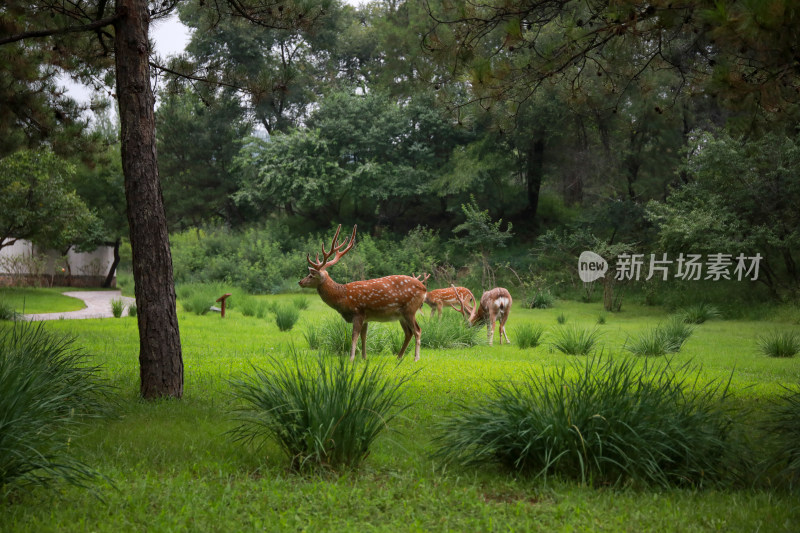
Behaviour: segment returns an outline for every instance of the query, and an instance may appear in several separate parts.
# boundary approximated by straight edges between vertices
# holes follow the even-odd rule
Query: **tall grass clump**
[[[567,316],[562,313],[560,313],[557,317],[557,323],[561,325],[565,324],[567,320]]]
[[[554,303],[555,298],[549,290],[544,290],[542,291],[537,291],[534,295],[530,302],[530,308],[535,309],[546,309],[552,307]]]
[[[590,485],[625,484],[696,486],[724,479],[739,449],[730,442],[731,417],[725,405],[728,389],[726,382],[705,383],[697,378],[701,369],[685,364],[675,368],[667,362],[657,365],[647,362],[641,365],[631,359],[613,359],[609,357],[593,357],[540,374],[529,372],[516,381],[497,382],[488,396],[475,404],[459,403],[458,412],[437,425],[434,441],[436,458],[462,465],[499,464],[517,473],[545,478],[552,476],[575,479]]]
[[[545,329],[539,324],[533,324],[527,323],[515,328],[514,335],[517,346],[522,349],[533,348],[539,346]]]
[[[128,316],[132,317],[136,317],[138,312],[138,308],[135,302],[128,306]]]
[[[440,349],[471,347],[486,342],[484,327],[470,327],[460,314],[451,312],[442,314],[441,318],[437,317],[432,318],[424,317],[418,320],[421,330],[421,348]],[[404,337],[398,335],[399,343],[396,351],[398,351]],[[410,343],[414,342],[413,337]]]
[[[794,331],[773,331],[758,337],[757,341],[760,351],[765,355],[771,357],[785,358],[792,357],[800,351],[800,336]]]
[[[300,313],[298,308],[292,305],[280,305],[275,308],[275,316],[276,324],[281,331],[288,331],[293,328],[299,317]]]
[[[258,444],[268,440],[277,442],[290,461],[293,469],[298,471],[320,469],[339,470],[358,467],[367,456],[374,441],[395,417],[407,407],[401,404],[401,390],[411,376],[390,377],[386,364],[373,364],[369,362],[355,366],[345,359],[320,356],[315,359],[303,358],[296,354],[284,359],[270,358],[270,368],[264,369],[253,366],[253,373],[232,382],[234,394],[243,404],[234,414],[238,425],[230,432],[234,440]]]
[[[684,322],[681,317],[673,317],[668,321],[642,333],[637,337],[630,340],[626,344],[625,348],[633,354],[641,356],[661,356],[670,353],[675,353],[679,352],[685,342],[694,331],[694,327]]]
[[[20,318],[18,314],[11,305],[3,301],[0,301],[0,320],[10,321],[14,321]]]
[[[720,317],[721,315],[717,307],[704,302],[699,304],[691,305],[680,310],[678,314],[686,324],[701,324],[711,319]]]
[[[319,349],[323,353],[331,355],[349,355],[351,350],[352,330],[352,324],[346,322],[338,315],[330,315],[316,324],[312,323],[305,325],[304,334],[310,349],[315,350]],[[368,327],[367,344],[367,354],[377,354],[387,351],[398,351],[402,341],[390,326],[400,329],[396,324],[390,324],[370,323]],[[357,353],[360,353],[361,344],[360,339],[357,343]]]
[[[791,490],[800,486],[800,385],[792,389],[786,388],[785,393],[778,398],[769,409],[764,428],[773,441],[774,446],[766,461],[766,468],[773,485],[786,486]]]
[[[24,323],[0,329],[0,488],[20,484],[47,485],[56,480],[82,486],[99,476],[94,470],[74,457],[69,450],[70,439],[76,435],[78,428],[87,417],[96,416],[101,410],[109,387],[99,378],[100,368],[87,364],[87,355],[73,345],[73,338],[52,333],[41,324]]]
[[[597,328],[587,329],[573,325],[559,328],[552,337],[551,346],[565,354],[574,355],[587,355],[594,349],[600,337],[600,333]]]
[[[239,311],[245,316],[252,317],[263,318],[266,314],[268,310],[266,302],[250,295],[242,297],[238,307]]]
[[[292,305],[299,310],[304,310],[308,308],[310,304],[309,298],[302,296],[297,296],[292,299]]]
[[[216,300],[228,292],[234,295],[226,300],[226,310],[232,310],[238,307],[239,301],[246,299],[241,290],[237,289],[233,289],[221,283],[187,283],[176,286],[176,294],[185,311],[200,315],[205,315],[210,311],[212,306],[219,306]]]
[[[120,318],[122,315],[125,308],[125,303],[123,299],[119,298],[115,298],[110,301],[110,303],[112,314],[115,318]]]

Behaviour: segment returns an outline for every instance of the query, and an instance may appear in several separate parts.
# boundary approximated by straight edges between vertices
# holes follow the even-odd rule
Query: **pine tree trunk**
[[[172,397],[181,398],[183,390],[183,364],[176,309],[176,303],[166,219],[157,168],[154,111],[154,96],[150,86],[148,46],[149,17],[146,0],[120,0],[117,4],[117,13],[122,16],[115,24],[115,56],[121,132],[121,151],[131,244],[140,344],[140,393],[143,398]]]

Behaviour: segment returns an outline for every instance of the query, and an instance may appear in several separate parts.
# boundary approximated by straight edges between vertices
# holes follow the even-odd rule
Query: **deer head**
[[[461,307],[456,307],[454,303],[450,303],[450,306],[461,313],[471,326],[475,324],[475,323],[480,317],[477,311],[481,308],[480,307],[477,302],[475,308],[470,307],[468,303],[464,302],[455,286],[451,282],[451,287]]]
[[[357,226],[354,225],[352,234],[349,239],[341,243],[337,242],[341,227],[341,223],[338,227],[334,236],[329,251],[325,250],[324,243],[322,246],[322,260],[320,261],[319,255],[315,253],[315,261],[312,261],[307,253],[307,261],[309,265],[309,274],[299,282],[300,286],[306,288],[316,288],[330,278],[325,270],[335,264],[353,247],[355,240]],[[333,259],[329,259],[333,255]]]

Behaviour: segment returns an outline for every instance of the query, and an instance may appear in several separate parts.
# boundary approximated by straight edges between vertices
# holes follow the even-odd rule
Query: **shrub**
[[[762,353],[770,357],[792,357],[800,351],[800,336],[794,331],[779,331],[775,330],[764,335],[758,337],[758,345]]]
[[[459,404],[459,412],[439,424],[434,438],[436,458],[465,465],[498,463],[513,471],[538,477],[557,475],[596,485],[621,483],[632,480],[645,484],[694,486],[722,478],[734,447],[729,440],[731,417],[723,408],[728,386],[718,383],[704,384],[699,378],[699,369],[685,364],[675,369],[668,363],[657,366],[647,363],[640,365],[631,360],[594,357],[552,370],[544,375],[528,373],[519,381],[496,383],[490,396],[475,405]]]
[[[538,324],[524,324],[514,329],[514,336],[518,347],[522,349],[537,347],[540,343],[544,330],[542,326]]]
[[[626,344],[626,349],[636,355],[645,356],[660,356],[669,353],[675,353],[679,351],[686,340],[693,332],[694,328],[686,323],[679,317],[674,317],[664,324],[660,324],[656,327],[641,334],[630,342]]]
[[[555,298],[549,290],[536,291],[530,303],[530,308],[537,309],[546,309],[552,307],[555,300]]]
[[[678,315],[682,318],[684,322],[691,324],[701,324],[710,319],[717,318],[720,316],[719,310],[715,306],[703,303],[702,303],[686,307],[679,311]]]
[[[122,315],[125,308],[125,304],[123,299],[119,298],[115,298],[110,301],[111,309],[112,313],[115,318],[120,318]]]
[[[560,313],[557,317],[557,323],[562,325],[566,323],[567,319],[567,317],[562,313]]]
[[[99,378],[100,368],[87,364],[87,356],[73,345],[73,338],[52,334],[41,324],[24,323],[0,329],[0,487],[13,482],[47,485],[56,479],[80,486],[97,477],[97,473],[69,453],[69,443],[81,421],[100,412],[101,405],[108,388]]]
[[[551,344],[556,349],[566,354],[573,355],[585,355],[591,352],[594,348],[600,336],[600,332],[596,328],[590,329],[592,330],[580,328],[574,325],[569,327],[563,327],[558,329]]]
[[[777,485],[785,485],[792,489],[798,486],[800,482],[800,386],[793,389],[788,388],[773,404],[769,410],[764,429],[773,438],[775,446],[766,462],[767,472],[773,474],[772,479]]]
[[[318,468],[341,469],[358,467],[367,456],[371,445],[397,414],[407,407],[400,405],[400,390],[411,376],[394,379],[386,376],[386,365],[366,363],[356,368],[344,358],[319,357],[315,360],[304,359],[295,354],[286,360],[271,358],[269,370],[253,367],[253,374],[232,382],[234,393],[245,404],[235,413],[239,425],[230,432],[234,440],[259,444],[267,440],[275,440],[291,462],[291,467],[297,471]]]
[[[290,331],[299,318],[299,311],[296,307],[289,305],[280,305],[275,308],[275,314],[276,324],[281,331]]]

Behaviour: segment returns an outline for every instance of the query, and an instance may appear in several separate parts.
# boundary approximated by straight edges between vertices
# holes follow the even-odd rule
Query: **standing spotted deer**
[[[449,288],[438,289],[427,292],[425,301],[431,308],[431,319],[438,310],[438,316],[441,317],[444,305],[453,305],[460,302],[459,298],[474,307],[476,302],[473,294],[466,287],[453,287]]]
[[[498,287],[483,293],[480,303],[477,307],[471,307],[459,296],[460,309],[451,303],[451,306],[462,313],[470,325],[473,326],[482,321],[486,322],[487,326],[488,344],[492,346],[496,320],[500,320],[500,344],[502,345],[504,336],[506,341],[510,344],[508,337],[505,330],[505,324],[508,318],[512,304],[512,299],[510,294],[506,288]]]
[[[351,362],[355,357],[357,339],[361,337],[362,358],[366,358],[366,339],[368,322],[372,321],[385,322],[399,320],[405,334],[405,339],[397,357],[401,359],[413,335],[415,339],[415,362],[420,359],[420,328],[416,320],[416,312],[421,307],[427,290],[419,279],[404,275],[394,275],[370,280],[353,282],[341,285],[335,282],[325,270],[337,263],[354,245],[356,233],[356,225],[349,240],[339,243],[337,241],[341,227],[339,224],[328,252],[322,245],[322,261],[317,254],[313,263],[308,255],[309,274],[299,282],[300,287],[315,288],[324,302],[341,314],[345,321],[353,324],[351,355]]]

